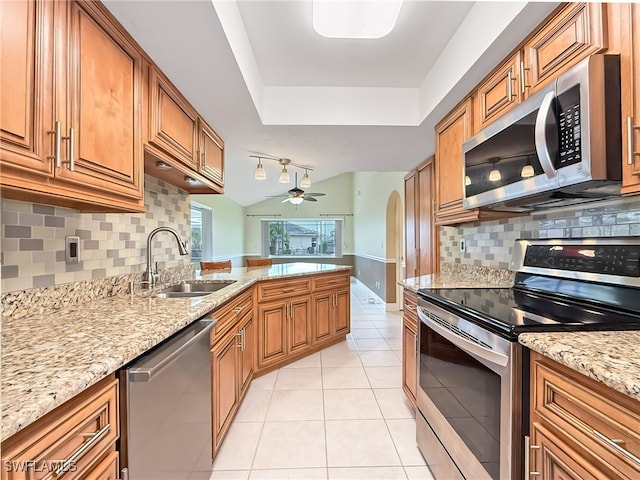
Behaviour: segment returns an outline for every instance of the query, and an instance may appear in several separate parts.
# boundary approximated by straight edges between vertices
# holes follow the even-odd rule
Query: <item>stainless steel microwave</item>
[[[534,94],[463,144],[463,202],[465,208],[486,207],[497,210],[522,211],[568,205],[607,198],[619,195],[622,166],[621,149],[621,108],[619,56],[615,55],[593,55],[558,77],[546,88]]]

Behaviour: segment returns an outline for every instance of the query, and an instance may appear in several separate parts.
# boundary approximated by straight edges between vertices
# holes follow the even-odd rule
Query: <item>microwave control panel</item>
[[[559,136],[559,162],[561,167],[576,163],[580,163],[582,159],[581,150],[581,126],[580,103],[580,95],[579,86],[577,85],[558,96],[556,105]]]

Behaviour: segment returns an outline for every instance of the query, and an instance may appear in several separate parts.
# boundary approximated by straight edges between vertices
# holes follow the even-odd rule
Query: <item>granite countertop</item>
[[[202,280],[232,279],[237,281],[221,290],[202,297],[162,299],[150,297],[148,292],[131,295],[114,296],[59,310],[53,314],[3,320],[1,362],[2,438],[7,438],[81,392],[88,387],[136,358],[146,351],[238,294],[257,281],[345,270],[350,270],[349,266],[303,263],[290,263],[266,267],[234,268],[227,272],[220,272],[196,276]]]
[[[519,336],[519,342],[525,346],[631,397],[640,400],[640,354],[637,347],[640,343],[640,331],[618,331],[596,332],[570,332],[524,333]]]
[[[415,292],[419,289],[424,288],[428,289],[443,288],[482,288],[503,287],[510,288],[513,284],[512,278],[503,278],[499,276],[479,277],[470,276],[465,274],[443,273],[435,273],[407,279],[397,282],[403,287]]]

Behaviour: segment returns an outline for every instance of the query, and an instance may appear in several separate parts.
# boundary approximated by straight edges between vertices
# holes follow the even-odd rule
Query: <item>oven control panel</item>
[[[556,269],[603,274],[633,277],[640,277],[640,245],[604,245],[600,246],[586,245],[528,245],[524,260],[524,266],[552,269]]]

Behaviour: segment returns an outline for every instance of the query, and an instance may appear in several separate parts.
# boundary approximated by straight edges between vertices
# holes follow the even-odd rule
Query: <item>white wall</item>
[[[244,250],[249,255],[261,255],[261,234],[260,223],[262,218],[278,218],[282,219],[297,218],[318,218],[322,215],[330,215],[334,218],[344,219],[343,228],[343,254],[352,253],[354,244],[353,214],[353,173],[347,173],[312,184],[306,191],[326,193],[326,195],[318,198],[317,202],[304,201],[301,205],[293,205],[288,202],[281,203],[284,197],[270,198],[245,208],[245,235]],[[293,184],[283,186],[283,195]],[[281,217],[272,217],[278,213]]]
[[[212,208],[213,232],[213,257],[211,260],[240,257],[244,254],[243,247],[245,212],[244,207],[224,195],[192,195],[190,200],[208,206]]]
[[[404,178],[406,172],[358,172],[353,174],[353,184],[354,200],[353,204],[355,240],[354,254],[382,259],[386,258],[386,224],[387,202],[391,193],[395,190],[399,193],[400,198],[404,199]]]

